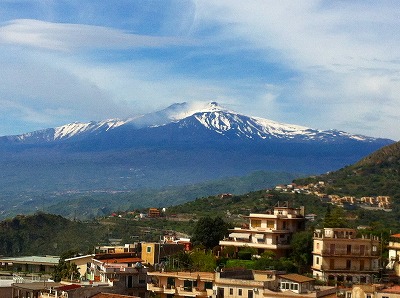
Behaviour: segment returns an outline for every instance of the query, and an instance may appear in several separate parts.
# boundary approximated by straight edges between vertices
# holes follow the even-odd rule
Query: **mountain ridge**
[[[320,130],[298,125],[282,123],[263,118],[247,116],[225,109],[215,102],[211,102],[204,105],[200,105],[184,103],[176,103],[160,111],[150,113],[136,117],[124,119],[109,119],[100,121],[82,122],[75,122],[52,128],[45,129],[12,136],[3,136],[0,139],[13,143],[27,143],[54,142],[68,140],[106,133],[125,127],[132,130],[150,129],[168,125],[178,124],[180,129],[190,126],[200,125],[223,136],[234,138],[244,138],[261,140],[276,139],[296,141],[302,142],[315,141],[329,142],[348,141],[373,142],[379,140],[385,141],[388,145],[392,140],[380,138],[375,138],[362,135],[352,134],[346,132],[335,130]]]

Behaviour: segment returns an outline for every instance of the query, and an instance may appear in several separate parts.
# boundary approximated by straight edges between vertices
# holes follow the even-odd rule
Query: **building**
[[[161,213],[159,209],[155,208],[149,208],[148,213],[148,217],[153,218],[157,218],[161,216]]]
[[[0,276],[0,297],[5,298],[13,298],[12,293],[12,284],[16,281],[14,281],[12,276],[2,276],[4,275]]]
[[[142,265],[142,259],[134,256],[129,256],[130,253],[126,253],[122,254],[114,254],[96,255],[91,262],[90,269],[89,267],[87,276],[89,280],[107,284],[111,287],[113,287],[113,293],[142,297],[146,297],[147,268]]]
[[[387,270],[393,270],[396,276],[399,277],[400,275],[400,234],[395,234],[390,236],[388,248],[388,263],[386,267]]]
[[[380,241],[378,237],[371,235],[363,235],[358,238],[356,229],[338,228],[315,229],[313,240],[313,263],[312,268],[314,277],[327,281],[331,281],[335,283],[341,283],[345,282],[352,283],[371,283],[379,272],[380,248]]]
[[[92,254],[90,255],[85,255],[71,258],[65,259],[65,262],[70,263],[72,263],[76,265],[79,273],[80,273],[80,277],[82,280],[86,280],[87,278],[88,268],[90,268],[90,265],[94,256],[96,255]]]
[[[132,243],[134,244],[130,244],[107,246],[99,246],[95,247],[95,254],[105,254],[116,253],[133,252],[137,252],[139,244],[137,243]]]
[[[299,208],[290,208],[287,202],[282,206],[278,205],[265,213],[261,214],[250,213],[247,217],[249,221],[247,228],[235,228],[231,230],[228,238],[221,241],[218,243],[223,247],[227,247],[231,246],[235,247],[237,252],[241,248],[248,247],[257,249],[259,255],[260,254],[266,251],[271,251],[275,253],[276,257],[288,256],[291,248],[290,243],[293,233],[304,230],[305,220],[303,207]]]
[[[206,272],[148,272],[149,282],[147,285],[147,290],[155,294],[160,298],[179,297],[198,297],[207,298],[213,295],[213,289],[214,273]]]
[[[15,272],[42,273],[45,274],[51,274],[54,270],[55,266],[58,265],[60,257],[56,256],[25,256],[27,257],[5,258],[0,259],[1,268],[5,270],[11,270]]]
[[[147,268],[142,265],[142,259],[137,257],[136,253],[124,252],[122,253],[101,254],[93,255],[89,255],[66,259],[66,261],[76,264],[81,275],[81,281],[79,284],[93,287],[95,285],[104,287],[104,292],[142,297],[146,297]],[[75,289],[72,291],[76,292],[74,297],[80,297],[79,294],[86,290],[87,293],[87,289]],[[71,298],[70,292],[68,297]]]
[[[10,297],[17,298],[27,298],[25,297],[33,298],[37,298],[41,297],[42,292],[59,285],[59,283],[49,282],[32,282],[30,283],[13,283],[12,286],[12,296]]]
[[[185,243],[181,244],[175,243],[141,242],[141,258],[143,261],[143,263],[152,265],[161,263],[166,258],[179,252],[185,251],[187,244]]]
[[[209,273],[211,272],[154,272],[148,273],[151,279],[147,289],[162,298],[173,297],[195,297],[204,298],[208,297],[217,298],[223,298],[227,297],[236,298],[271,298],[280,297],[284,298],[291,297],[336,297],[336,288],[332,287],[315,287],[315,279],[296,274],[282,274],[274,270],[266,271],[248,270],[244,269],[242,270],[225,270],[221,272]]]
[[[339,297],[350,298],[400,298],[400,286],[398,285],[371,284],[367,285],[363,285],[355,284],[350,288],[343,290],[341,290],[338,294]]]
[[[267,271],[245,270],[224,270],[224,271],[216,273],[213,288],[213,298],[233,297],[252,298],[263,297],[264,290],[266,286],[266,282],[274,281],[276,278],[276,271]]]

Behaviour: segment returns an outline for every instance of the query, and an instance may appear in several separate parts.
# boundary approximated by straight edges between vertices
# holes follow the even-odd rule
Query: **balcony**
[[[324,256],[340,256],[359,257],[375,257],[379,256],[379,252],[378,251],[374,252],[368,249],[364,250],[364,251],[353,249],[350,252],[346,249],[336,249],[333,251],[329,249],[325,249],[321,251],[321,255]]]
[[[270,249],[274,250],[279,249],[291,249],[290,244],[286,241],[281,242],[278,244],[269,244],[261,242],[254,243],[249,241],[237,241],[227,240],[223,240],[218,243],[222,246],[227,246],[244,247],[242,246],[251,247],[265,249]]]
[[[344,266],[340,266],[332,268],[331,268],[328,266],[321,266],[320,268],[316,267],[313,266],[313,269],[316,270],[324,271],[329,272],[345,272],[352,273],[350,272],[358,273],[362,273],[366,274],[371,273],[375,273],[379,271],[379,268],[367,267],[363,267],[365,268],[361,269],[357,266],[348,267]]]
[[[198,288],[177,287],[177,295],[181,296],[192,297],[197,297],[202,296],[207,297],[207,291],[205,290],[201,290]]]
[[[164,293],[167,294],[175,294],[176,292],[176,290],[174,286],[168,285],[161,285],[148,283],[147,286],[147,290],[156,293],[160,293],[160,294]]]
[[[389,241],[389,243],[388,248],[391,249],[396,249],[400,250],[400,244],[399,242]]]

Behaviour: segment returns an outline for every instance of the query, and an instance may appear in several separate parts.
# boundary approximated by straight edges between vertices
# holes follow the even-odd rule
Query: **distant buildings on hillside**
[[[306,185],[297,185],[293,183],[286,185],[279,185],[275,186],[274,190],[279,192],[286,193],[300,193],[312,195],[319,197],[321,201],[329,203],[341,207],[349,208],[354,207],[358,207],[367,209],[372,210],[378,210],[391,211],[392,205],[392,200],[390,196],[366,196],[358,198],[353,196],[341,196],[333,194],[327,194],[324,192],[327,186],[323,180],[319,182]]]

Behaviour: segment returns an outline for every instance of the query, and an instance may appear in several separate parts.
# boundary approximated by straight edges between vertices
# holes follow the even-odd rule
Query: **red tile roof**
[[[285,279],[293,281],[300,283],[312,281],[316,280],[313,278],[308,277],[298,274],[285,274],[283,275],[279,275],[279,277]]]
[[[66,285],[58,287],[57,286],[57,290],[66,291],[67,291],[79,288],[81,287],[81,285],[73,284],[69,285]]]
[[[379,292],[388,293],[395,293],[400,294],[400,286],[398,285],[388,288],[384,289],[381,291]]]

